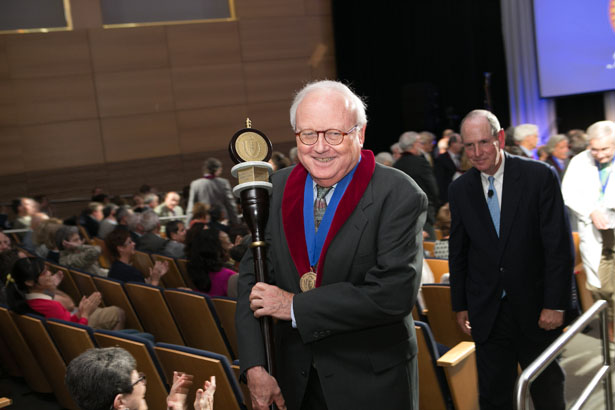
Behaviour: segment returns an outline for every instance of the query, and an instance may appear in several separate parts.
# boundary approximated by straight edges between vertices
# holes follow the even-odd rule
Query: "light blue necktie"
[[[498,198],[496,190],[494,186],[494,179],[493,175],[488,177],[489,184],[488,193],[492,193],[487,195],[487,202],[491,217],[498,236],[499,238],[500,224],[500,209],[498,201]]]

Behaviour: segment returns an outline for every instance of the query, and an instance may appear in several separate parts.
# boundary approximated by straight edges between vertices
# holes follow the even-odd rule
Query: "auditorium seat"
[[[151,254],[151,258],[155,264],[156,261],[167,262],[169,267],[167,273],[161,278],[162,284],[163,282],[165,288],[175,288],[188,287],[173,258],[162,255],[156,254]]]
[[[176,322],[181,331],[188,346],[199,349],[213,352],[224,355],[230,360],[233,360],[234,356],[233,352],[220,325],[219,319],[213,304],[207,295],[191,291],[172,289],[168,289],[164,291],[164,296],[172,312]]]
[[[237,337],[235,323],[235,317],[237,302],[231,298],[221,297],[212,297],[211,300],[213,303],[216,312],[220,321],[220,324],[227,338],[236,357],[237,357],[238,353]]]
[[[113,279],[94,276],[92,278],[99,292],[100,292],[105,305],[110,306],[116,306],[124,310],[126,315],[125,328],[138,330],[142,333],[144,330],[142,324],[127,295],[126,294],[121,281]]]
[[[50,318],[46,320],[46,324],[47,328],[63,358],[66,366],[75,358],[84,352],[88,350],[96,347],[93,334],[93,330],[88,326],[73,322]]]
[[[425,261],[429,266],[432,272],[436,283],[440,283],[443,275],[450,272],[449,267],[448,260],[444,259],[429,258],[425,258]]]
[[[69,269],[69,272],[72,278],[79,290],[82,295],[86,297],[97,291],[97,289],[93,279],[93,275],[91,274],[74,269]],[[102,307],[105,306],[104,301],[102,301],[100,306]]]
[[[177,259],[174,261],[176,261],[178,268],[183,277],[185,282],[189,288],[194,289],[196,289],[192,280],[188,272],[187,267],[188,260],[186,259]]]
[[[90,244],[101,247],[101,253],[98,259],[99,263],[102,268],[109,269],[111,265],[111,256],[105,245],[104,240],[98,237],[92,238]]]
[[[70,296],[74,303],[78,304],[82,297],[83,296],[80,291],[78,287],[74,281],[69,271],[66,267],[52,263],[47,261],[45,263],[48,267],[50,271],[54,274],[58,271],[61,271],[63,274],[63,279],[59,284],[58,288]]]
[[[426,314],[432,331],[436,341],[448,347],[452,347],[463,341],[472,341],[471,337],[461,331],[456,320],[456,315],[452,308],[450,292],[450,286],[443,284],[423,284],[421,288],[424,301],[426,305]]]
[[[216,377],[216,389],[214,399],[214,407],[227,410],[243,409],[243,395],[227,358],[223,355],[203,350],[163,343],[157,343],[154,348],[168,378],[172,378],[173,371],[182,371],[194,376],[194,383],[189,393],[187,403],[193,403],[196,389],[203,386],[204,381],[209,379],[212,375]]]
[[[425,252],[425,255],[429,255],[429,257],[433,258],[434,256],[435,246],[435,242],[431,241],[423,241],[423,248]]]
[[[151,333],[157,341],[176,344],[183,345],[184,341],[163,295],[161,288],[151,285],[133,282],[126,282],[123,286],[146,332]],[[191,314],[196,316],[198,314],[192,311]]]
[[[149,278],[149,268],[153,268],[154,264],[149,253],[144,252],[135,250],[135,254],[133,256],[132,261],[132,265],[143,274],[144,278]]]
[[[415,325],[418,349],[419,385],[419,410],[478,410],[478,384],[476,368],[474,342],[462,342],[440,356],[430,329],[426,323],[417,321]]]

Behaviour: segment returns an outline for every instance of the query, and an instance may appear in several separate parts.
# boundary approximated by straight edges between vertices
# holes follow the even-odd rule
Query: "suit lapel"
[[[498,241],[498,237],[488,208],[481,180],[480,172],[474,168],[473,168],[467,172],[471,175],[469,175],[468,191],[468,195],[472,204],[472,209],[476,210],[477,215],[480,225],[487,227],[487,231],[489,232],[490,239],[494,243]]]
[[[501,209],[500,236],[499,251],[502,252],[509,237],[514,221],[520,198],[523,192],[521,176],[518,164],[519,159],[506,154]]]

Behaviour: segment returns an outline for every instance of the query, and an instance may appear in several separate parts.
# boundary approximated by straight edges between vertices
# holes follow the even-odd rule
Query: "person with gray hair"
[[[535,150],[538,142],[538,128],[535,124],[531,124],[520,124],[514,128],[514,139],[516,143],[522,151],[521,155],[530,158],[534,158],[534,154],[533,150]]]
[[[148,405],[145,400],[146,386],[146,374],[138,372],[136,360],[129,352],[120,347],[109,347],[89,349],[72,360],[67,367],[65,377],[65,383],[72,398],[81,410],[116,410],[131,409],[140,410],[147,409]],[[175,371],[173,375],[173,383],[166,401],[166,407],[171,410],[182,410],[187,409],[186,399],[192,383],[193,376],[185,373]],[[204,389],[197,389],[194,406],[194,410],[213,410],[213,398],[215,390],[215,375],[210,380],[205,382]]]
[[[401,157],[401,155],[402,151],[400,147],[399,142],[396,142],[390,146],[390,151],[395,162],[396,161]]]
[[[141,223],[144,233],[139,239],[136,249],[140,251],[159,254],[163,252],[168,241],[160,236],[160,220],[157,214],[152,209],[141,213]]]
[[[613,257],[615,250],[614,230],[615,226],[615,183],[613,175],[615,156],[615,123],[611,121],[598,121],[590,126],[587,130],[589,141],[588,149],[573,157],[568,166],[562,185],[562,191],[566,204],[576,217],[580,243],[580,250],[587,279],[586,287],[590,290],[595,301],[602,299],[608,301],[609,337],[612,342],[615,334],[613,330],[615,281]]]
[[[190,185],[190,189],[188,203],[186,210],[188,217],[188,222],[192,217],[192,210],[194,203],[198,202],[211,206],[209,207],[219,206],[225,210],[226,217],[231,225],[238,222],[237,205],[233,195],[230,183],[227,179],[220,177],[222,170],[222,163],[216,158],[208,158],[203,165],[203,177],[192,181]]]
[[[118,212],[119,206],[115,204],[111,203],[103,207],[103,216],[104,218],[101,222],[99,227],[97,236],[102,239],[104,239],[106,235],[112,231],[117,225],[116,213]]]
[[[83,241],[76,226],[72,226],[62,225],[56,232],[56,243],[57,247],[60,252],[59,259],[60,264],[67,267],[84,271],[99,276],[107,277],[109,271],[101,267],[98,262],[99,257],[102,251],[100,247],[86,244]]]
[[[567,136],[562,134],[557,134],[550,137],[545,147],[547,155],[545,162],[553,166],[556,170],[561,180],[562,180],[569,161],[569,145]]]
[[[297,147],[292,147],[289,151],[289,158],[291,162],[291,165],[296,165],[298,162],[298,156]]]
[[[392,166],[394,162],[393,156],[388,152],[379,152],[375,157],[375,161],[380,164],[388,166]]]
[[[401,157],[394,163],[393,167],[402,171],[412,178],[426,194],[429,202],[427,217],[423,230],[428,234],[427,240],[436,240],[434,226],[436,213],[440,203],[438,187],[433,168],[422,154],[422,144],[420,134],[413,131],[408,131],[401,134],[399,141],[399,145],[402,152]]]
[[[419,287],[422,262],[422,231],[428,200],[414,181],[402,172],[376,163],[372,151],[363,150],[367,120],[364,102],[343,83],[332,81],[318,81],[309,84],[297,93],[290,110],[290,120],[295,135],[300,164],[271,174],[272,192],[267,229],[268,283],[256,282],[251,251],[245,254],[239,268],[237,313],[236,318],[241,372],[246,376],[254,410],[265,410],[274,402],[278,409],[376,409],[401,410],[418,409],[418,377],[415,335],[411,312]],[[267,316],[274,319],[276,374],[273,378],[265,368],[267,362],[259,318]]]

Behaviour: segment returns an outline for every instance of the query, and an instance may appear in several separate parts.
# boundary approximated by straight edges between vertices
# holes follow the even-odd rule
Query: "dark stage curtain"
[[[367,99],[368,108],[368,123],[366,147],[377,152],[387,150],[405,130],[432,131],[439,137],[443,129],[452,128],[458,131],[460,119],[473,108],[485,108],[484,73],[491,72],[491,107],[505,128],[509,123],[509,115],[506,70],[500,19],[499,0],[450,0],[362,2],[332,0],[334,31],[338,77]]]

